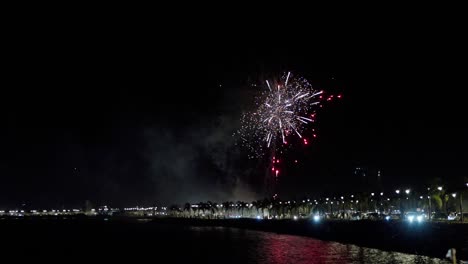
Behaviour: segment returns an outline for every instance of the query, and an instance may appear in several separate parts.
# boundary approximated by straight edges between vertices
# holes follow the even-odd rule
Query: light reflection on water
[[[300,264],[305,263],[358,263],[381,264],[408,263],[416,263],[420,264],[433,263],[449,263],[444,260],[422,256],[391,252],[374,249],[318,240],[312,238],[272,233],[229,228],[215,227],[194,227],[190,230],[202,237],[207,236],[213,236],[213,231],[220,243],[228,243],[233,249],[234,253],[238,252],[236,261],[248,263],[271,263],[275,264],[292,263]]]

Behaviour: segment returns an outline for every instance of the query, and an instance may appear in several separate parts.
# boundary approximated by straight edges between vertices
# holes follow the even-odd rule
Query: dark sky
[[[285,165],[286,172],[281,181],[284,196],[311,194],[319,190],[346,190],[360,183],[352,171],[357,166],[382,170],[386,189],[406,185],[414,186],[436,176],[449,180],[466,176],[468,127],[464,100],[465,74],[461,39],[456,30],[404,25],[347,28],[327,26],[311,28],[306,25],[286,31],[272,27],[265,31],[265,26],[207,28],[203,25],[161,26],[140,26],[106,22],[91,24],[73,23],[62,25],[53,21],[45,24],[27,23],[12,31],[3,51],[0,134],[0,206],[14,206],[25,203],[41,206],[81,205],[87,199],[97,203],[124,205],[230,199],[252,199],[261,197],[264,168],[260,162],[245,161],[245,151],[235,146],[231,134],[238,128],[241,111],[252,106],[252,90],[248,85],[290,70],[307,78],[315,87],[344,95],[343,100],[327,105],[319,114],[317,127],[319,138],[308,147],[300,146],[284,156],[288,160],[300,159],[298,165]]]

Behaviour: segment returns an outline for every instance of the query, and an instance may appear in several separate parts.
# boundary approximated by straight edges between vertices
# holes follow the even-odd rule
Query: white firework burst
[[[277,142],[287,144],[287,138],[292,135],[302,138],[303,131],[310,122],[314,122],[315,114],[312,110],[319,105],[321,98],[322,91],[315,90],[307,80],[301,77],[296,78],[289,72],[281,77],[279,81],[275,82],[266,81],[266,88],[256,100],[258,107],[255,111],[245,114],[242,120],[242,126],[240,131],[244,145],[248,146],[258,154],[261,154],[264,147],[269,148]]]

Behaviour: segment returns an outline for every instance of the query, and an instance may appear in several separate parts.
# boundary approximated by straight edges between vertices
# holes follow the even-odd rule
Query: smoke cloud
[[[222,116],[209,121],[204,121],[200,124],[185,127],[183,132],[167,129],[152,128],[146,130],[145,137],[148,143],[146,158],[149,163],[149,169],[148,174],[154,187],[154,199],[163,203],[177,203],[206,201],[245,200],[250,201],[259,197],[247,182],[250,172],[241,166],[241,151],[236,144],[236,138],[232,136],[238,126],[236,117]]]

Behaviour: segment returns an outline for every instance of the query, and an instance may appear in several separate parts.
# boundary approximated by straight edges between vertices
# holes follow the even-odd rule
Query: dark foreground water
[[[125,259],[130,259],[134,263],[141,262],[164,263],[273,263],[277,264],[288,263],[369,263],[373,264],[388,263],[447,263],[445,260],[373,249],[325,241],[304,237],[224,227],[186,227],[149,223],[114,223],[107,221],[89,223],[63,222],[13,222],[5,223],[0,221],[0,230],[2,245],[0,254],[4,257],[11,256],[18,260],[26,259],[45,260],[49,262],[65,263],[69,261],[97,261],[106,263],[113,262],[119,262]]]
[[[189,229],[187,235],[198,237],[201,242],[197,247],[205,248],[208,243],[212,247],[216,248],[224,254],[215,254],[227,256],[228,262],[236,263],[272,263],[276,264],[291,263],[367,263],[371,264],[390,263],[447,263],[441,260],[423,256],[411,255],[394,252],[390,252],[344,244],[323,241],[305,237],[246,230],[227,228],[221,228],[195,227]]]

